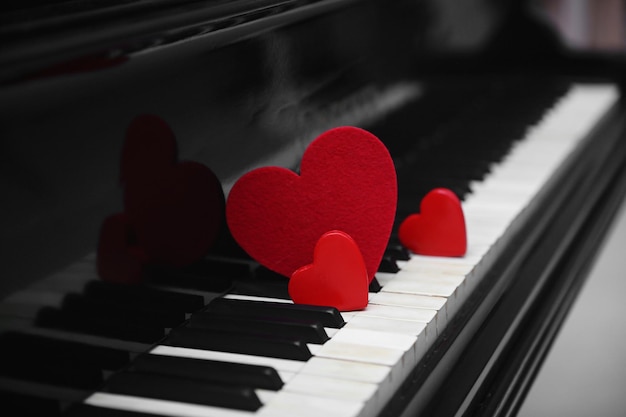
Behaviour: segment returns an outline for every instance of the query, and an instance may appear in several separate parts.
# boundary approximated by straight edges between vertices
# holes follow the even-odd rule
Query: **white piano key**
[[[293,301],[291,300],[277,298],[265,297],[261,297],[248,295],[234,294],[227,294],[223,296],[223,298],[239,300],[254,301],[275,302],[280,303],[289,303],[293,304]]]
[[[298,393],[286,391],[282,390],[270,401],[258,410],[256,416],[263,417],[291,417],[295,416],[310,417],[349,417],[364,416],[368,414],[363,414],[364,403],[360,402],[354,402],[330,398],[324,398]]]
[[[360,315],[351,317],[344,328],[349,329],[359,329],[374,330],[382,332],[397,333],[416,336],[425,334],[428,323],[410,320],[397,320],[381,317]]]
[[[438,311],[444,307],[446,299],[442,297],[421,295],[381,292],[370,294],[369,304],[384,305],[434,310]]]
[[[384,333],[379,331],[364,329],[345,328],[335,336],[331,341],[335,343],[348,343],[376,347],[383,347],[407,351],[411,349],[415,343],[416,337],[397,333]]]
[[[347,323],[351,322],[358,317],[371,317],[395,320],[409,321],[421,323],[434,325],[437,312],[436,310],[407,307],[371,304],[363,310],[356,313],[354,317],[349,319]],[[343,333],[343,329],[337,333],[339,335]],[[336,334],[335,339],[338,338]]]
[[[455,276],[464,275],[470,272],[479,259],[477,258],[453,257],[445,258],[447,257],[425,256],[416,255],[412,257],[402,269],[404,271],[418,272],[426,274],[439,275],[451,275]]]
[[[401,271],[397,273],[397,277],[386,284],[380,291],[391,292],[449,297],[453,294],[456,289],[463,281],[463,277],[444,275],[435,276],[427,274],[421,274],[418,272]]]
[[[305,374],[316,375],[343,380],[351,380],[380,385],[390,377],[390,367],[382,365],[346,360],[340,360],[316,356],[312,358],[301,368],[300,373]]]
[[[325,398],[334,398],[354,402],[367,402],[375,396],[377,389],[376,384],[344,379],[340,379],[323,376],[308,374],[301,372],[293,378],[284,386],[282,390],[290,392],[300,393]]]
[[[208,416],[217,417],[254,417],[257,413],[248,411],[235,410],[224,408],[164,400],[98,392],[97,392],[86,398],[85,403],[90,405],[119,410],[148,413],[159,415],[177,417],[204,417]]]
[[[368,346],[354,343],[344,342],[335,342],[331,339],[323,345],[316,356],[333,359],[344,360],[348,360],[389,366],[392,367],[398,364],[404,356],[406,352],[405,350],[376,346]]]

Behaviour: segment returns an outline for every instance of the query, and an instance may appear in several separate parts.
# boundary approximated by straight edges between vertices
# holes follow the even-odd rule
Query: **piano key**
[[[239,300],[252,301],[257,301],[261,300],[268,303],[280,303],[293,304],[293,301],[290,299],[283,299],[268,297],[262,297],[255,295],[246,295],[242,294],[228,293],[221,298],[226,299]]]
[[[283,382],[276,370],[271,367],[219,361],[215,361],[163,355],[145,354],[136,358],[127,369],[133,372],[150,373],[181,377],[189,379],[198,379],[210,382],[234,385],[247,386],[269,390],[278,390],[283,386]]]
[[[87,334],[142,343],[154,343],[165,336],[165,328],[158,326],[153,326],[139,325],[127,322],[123,319],[113,317],[109,318],[96,315],[87,315],[77,316],[69,312],[51,307],[44,307],[39,312],[35,323],[37,326],[57,329]]]
[[[168,311],[177,311],[186,313],[190,313],[198,310],[204,306],[204,301],[203,296],[176,292],[154,289],[143,286],[135,286],[114,284],[102,281],[92,281],[87,284],[83,293],[88,299],[114,299],[121,305],[127,305],[139,307],[148,310],[152,309]]]
[[[0,349],[8,356],[45,356],[51,359],[68,360],[85,365],[92,365],[102,369],[115,370],[120,369],[128,363],[130,359],[130,355],[127,351],[72,341],[57,340],[35,335],[16,332],[5,332],[0,335]]]
[[[101,392],[96,392],[86,398],[85,403],[92,406],[148,414],[154,414],[162,416],[183,417],[253,417],[257,415],[249,411],[236,410],[218,407],[150,398]]]
[[[205,312],[221,312],[231,314],[242,314],[263,317],[290,317],[294,319],[311,320],[318,320],[324,327],[337,328],[342,327],[344,323],[343,319],[337,309],[330,307],[324,307],[305,305],[295,305],[291,302],[287,303],[272,303],[253,301],[230,299],[217,299],[208,305]]]
[[[291,417],[295,415],[306,417],[318,417],[321,415],[331,417],[351,417],[360,415],[364,407],[364,402],[355,402],[331,398],[324,398],[298,393],[285,391],[281,391],[256,414],[260,417]]]
[[[166,345],[158,345],[148,352],[155,355],[162,355],[218,361],[255,365],[262,366],[267,366],[277,370],[284,382],[286,374],[294,374],[301,370],[306,362],[296,360],[254,355],[243,353],[224,352],[220,351],[179,347]]]
[[[184,268],[169,268],[161,266],[152,268],[147,272],[149,284],[153,284],[198,290],[208,292],[221,293],[231,288],[234,279],[241,279],[250,277],[251,273],[250,264],[242,262],[231,262],[222,260],[206,258],[193,264]]]
[[[146,413],[134,411],[129,411],[105,407],[94,406],[83,403],[74,405],[64,412],[62,416],[69,417],[156,417],[162,415],[160,414]]]
[[[265,335],[245,335],[211,331],[205,329],[187,328],[179,328],[172,331],[163,342],[165,345],[217,351],[247,354],[305,361],[311,357],[311,353],[305,342],[298,340]]]
[[[39,417],[55,417],[61,415],[61,407],[60,402],[53,399],[5,391],[0,391],[0,402],[4,410],[3,414],[12,411],[15,415]]]
[[[297,321],[293,320],[276,318],[268,319],[257,319],[253,317],[235,317],[225,314],[213,313],[201,313],[194,314],[186,326],[193,328],[197,328],[217,331],[253,334],[257,333],[262,334],[271,334],[277,336],[283,335],[301,340],[307,343],[316,343],[320,344],[328,340],[328,336],[321,323],[311,320],[303,320]]]
[[[303,394],[314,397],[325,398],[332,398],[354,402],[361,402],[366,403],[375,399],[376,395],[377,385],[376,384],[346,379],[341,379],[324,376],[312,375],[304,373],[300,373],[288,382],[283,389],[283,391]]]
[[[62,309],[70,314],[82,316],[93,316],[104,319],[113,317],[118,320],[126,320],[139,326],[148,326],[166,328],[170,328],[179,325],[186,320],[186,314],[181,311],[169,311],[150,309],[145,309],[128,305],[119,306],[115,298],[109,299],[89,299],[79,294],[73,293],[69,293],[63,298]]]
[[[262,404],[256,393],[252,388],[244,386],[231,386],[194,379],[195,380],[152,374],[147,374],[132,372],[124,372],[113,375],[106,383],[105,392],[116,394],[135,396],[212,406],[251,411],[257,410]]]
[[[103,380],[104,370],[114,371],[121,368],[129,362],[130,358],[128,352],[97,346],[65,341],[49,339],[44,337],[12,332],[0,334],[0,360],[3,364],[0,368],[0,373],[7,377],[82,389],[96,388]]]
[[[406,294],[386,292],[381,292],[374,294],[370,294],[369,299],[369,305],[385,305],[405,307],[426,309],[438,311],[444,307],[446,299],[442,297]]]

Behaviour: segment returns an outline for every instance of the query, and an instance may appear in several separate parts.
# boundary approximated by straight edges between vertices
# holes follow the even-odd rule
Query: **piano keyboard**
[[[0,391],[33,394],[42,388],[44,398],[60,399],[64,402],[80,402],[66,413],[73,416],[127,416],[150,415],[173,416],[377,416],[426,353],[492,264],[513,232],[524,225],[528,212],[542,199],[553,176],[619,98],[614,86],[581,85],[572,87],[521,140],[516,141],[504,160],[492,167],[485,179],[473,182],[462,203],[467,223],[468,253],[460,259],[412,255],[394,259],[398,271],[377,273],[380,290],[371,293],[368,307],[362,311],[339,313],[332,309],[293,305],[287,298],[233,292],[217,298],[212,294],[196,290],[179,291],[183,303],[198,302],[209,303],[205,310],[196,306],[182,310],[174,308],[162,317],[163,328],[172,328],[172,332],[151,334],[149,326],[128,320],[124,329],[111,329],[111,333],[91,334],[88,322],[72,322],[75,328],[65,329],[24,327],[35,315],[40,320],[61,320],[54,308],[47,315],[40,312],[41,305],[59,306],[65,300],[64,292],[79,291],[96,277],[92,257],[70,267],[70,273],[59,274],[5,300],[0,306],[0,328],[73,342],[106,349],[98,353],[99,366],[112,376],[103,383],[86,369],[81,375],[86,384],[68,384],[72,389],[56,391],[50,387],[62,374],[29,385],[21,382],[20,368],[0,375]],[[263,326],[263,337],[223,331],[222,317],[237,326]],[[0,348],[16,358],[20,350],[10,351],[12,332],[4,333]],[[76,303],[76,310],[97,318],[97,309]],[[128,359],[131,365],[121,372],[117,372]],[[74,347],[69,343],[61,349],[71,352]],[[54,354],[70,363],[72,357]],[[94,294],[106,290],[93,285]],[[183,327],[175,325],[191,317]],[[90,361],[76,355],[77,361]],[[56,292],[60,283],[64,293]],[[48,366],[59,374],[59,368]]]

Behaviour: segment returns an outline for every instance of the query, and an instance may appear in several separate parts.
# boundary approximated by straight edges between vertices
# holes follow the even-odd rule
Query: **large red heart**
[[[350,236],[340,231],[331,231],[324,234],[319,240],[314,249],[313,263],[302,267],[294,272],[289,282],[289,294],[295,303],[328,306],[334,307],[341,311],[361,310],[368,305],[368,291],[369,281],[364,261],[358,246]]]
[[[177,162],[175,138],[166,123],[156,116],[144,115],[138,117],[129,127],[122,155],[121,178],[124,184],[124,206],[137,241],[137,245],[144,249],[148,255],[151,263],[175,266],[184,266],[203,258],[215,242],[224,219],[224,195],[219,180],[209,168],[199,163],[189,161]]]
[[[402,244],[414,253],[423,255],[457,257],[466,254],[467,245],[466,230],[464,216],[459,199],[452,191],[442,188],[438,188],[429,192],[421,201],[419,214],[413,214],[407,217],[401,224],[398,231],[398,235]]]
[[[299,175],[286,168],[276,167],[263,167],[247,173],[236,182],[229,195],[226,210],[228,224],[234,238],[250,256],[269,269],[288,277],[299,268],[312,262],[314,248],[321,235],[331,230],[342,230],[355,240],[363,256],[370,281],[372,280],[382,258],[393,225],[397,199],[397,188],[395,167],[387,149],[381,141],[369,132],[355,127],[339,127],[325,132],[309,145],[302,158]]]

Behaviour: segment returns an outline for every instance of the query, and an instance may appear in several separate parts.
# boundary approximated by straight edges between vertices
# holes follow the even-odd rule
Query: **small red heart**
[[[101,226],[97,251],[97,269],[99,277],[103,280],[111,282],[129,284],[135,284],[141,282],[143,278],[143,268],[148,260],[147,256],[143,250],[133,244],[133,235],[128,218],[125,213],[119,213],[108,217],[104,220]]]
[[[188,265],[202,258],[214,244],[224,221],[225,199],[219,180],[209,168],[197,162],[178,162],[175,136],[165,121],[155,115],[141,115],[134,119],[127,130],[125,142],[122,153],[120,175],[124,188],[124,208],[139,245],[148,254],[151,263],[178,267]]]
[[[388,242],[394,220],[397,200],[397,189],[395,167],[387,149],[381,141],[369,132],[355,127],[339,127],[325,132],[309,145],[302,158],[299,175],[288,169],[279,167],[265,167],[254,170],[244,175],[236,182],[229,195],[226,210],[228,224],[234,238],[247,253],[265,267],[287,277],[291,276],[298,268],[311,263],[315,246],[320,236],[330,230],[341,230],[350,235],[356,242],[362,254],[371,281],[374,277]]]
[[[401,243],[414,253],[423,255],[455,257],[462,256],[466,253],[467,247],[466,229],[463,211],[458,197],[450,190],[443,188],[438,188],[429,192],[421,201],[419,214],[413,214],[409,216],[401,223],[398,232]]]
[[[301,267],[293,273],[289,282],[289,293],[294,302],[298,304],[307,304],[334,307],[341,311],[361,310],[367,306],[369,281],[365,264],[358,246],[354,240],[347,234],[341,231],[334,230],[326,233],[321,237],[315,246],[312,264]]]

